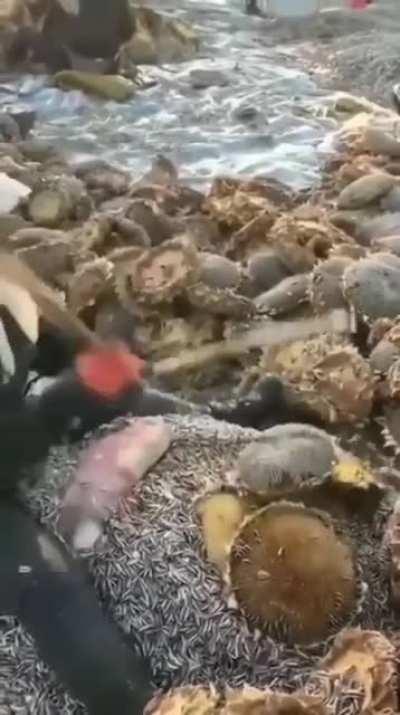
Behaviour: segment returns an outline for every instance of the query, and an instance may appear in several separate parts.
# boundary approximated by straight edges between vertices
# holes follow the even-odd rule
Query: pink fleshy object
[[[354,10],[363,10],[367,8],[369,3],[368,4],[368,0],[349,0],[349,7]]]
[[[171,430],[162,418],[138,418],[126,428],[119,432],[107,436],[91,445],[84,453],[77,469],[75,476],[66,493],[62,502],[58,526],[61,533],[78,550],[91,550],[102,533],[104,523],[118,507],[121,499],[129,494],[133,487],[167,450],[171,441]]]

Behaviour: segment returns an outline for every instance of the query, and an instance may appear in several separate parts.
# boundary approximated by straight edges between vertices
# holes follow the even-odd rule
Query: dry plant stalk
[[[36,303],[42,316],[50,323],[67,333],[84,344],[98,344],[98,339],[93,332],[88,329],[81,320],[70,313],[61,303],[57,295],[51,288],[41,281],[29,267],[15,255],[0,251],[0,277],[25,289],[32,297]]]
[[[208,344],[200,348],[184,350],[176,357],[166,358],[153,363],[153,373],[157,375],[165,375],[187,370],[203,367],[216,360],[228,359],[244,353],[248,349],[281,344],[307,338],[320,333],[343,334],[351,332],[351,324],[349,312],[340,308],[324,315],[298,321],[270,321],[262,326],[248,330],[238,337]]]

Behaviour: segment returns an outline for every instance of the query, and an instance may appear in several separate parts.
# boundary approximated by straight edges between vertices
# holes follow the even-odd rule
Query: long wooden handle
[[[90,345],[97,345],[100,341],[93,332],[88,329],[82,321],[71,313],[63,306],[55,292],[51,288],[41,281],[31,268],[14,254],[0,252],[0,276],[10,282],[14,282],[29,292],[36,303],[40,313],[47,321],[63,332],[78,340]]]
[[[178,356],[162,359],[154,363],[152,367],[153,374],[161,376],[196,368],[200,368],[215,360],[228,359],[240,354],[251,348],[278,345],[310,337],[321,333],[344,334],[351,332],[351,322],[349,312],[343,309],[338,309],[317,317],[295,321],[274,321],[270,320],[260,327],[251,329],[234,338],[208,344],[199,348],[182,351]]]

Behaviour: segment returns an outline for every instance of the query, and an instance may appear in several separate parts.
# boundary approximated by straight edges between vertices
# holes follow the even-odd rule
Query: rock
[[[194,89],[204,89],[213,86],[223,87],[229,84],[229,78],[221,72],[217,70],[195,69],[190,72],[189,78],[191,85]]]
[[[382,172],[376,172],[362,177],[353,182],[348,186],[343,189],[338,198],[337,204],[339,209],[358,209],[373,203],[381,198],[390,191],[395,184],[395,180],[393,176],[387,174]]]
[[[154,159],[150,168],[132,187],[135,191],[141,187],[152,185],[162,186],[165,185],[176,184],[179,178],[178,171],[172,162],[168,158],[161,154],[159,154]]]
[[[121,196],[127,193],[130,185],[131,179],[129,173],[117,167],[115,167],[106,161],[99,159],[80,162],[75,168],[75,175],[84,182],[89,191],[94,191],[99,198],[103,197],[109,199],[111,197]]]
[[[199,42],[196,34],[188,25],[176,19],[166,17],[147,7],[139,6],[135,8],[136,29],[131,39],[121,50],[121,59],[122,65],[128,62],[135,64],[157,64],[188,60],[192,58],[198,50]]]
[[[0,112],[0,141],[5,142],[16,142],[21,139],[21,136],[18,124],[9,114],[5,112]]]
[[[82,219],[86,218],[90,211],[90,203],[85,191],[83,183],[75,177],[64,176],[57,180],[45,182],[43,186],[38,186],[32,194],[28,206],[28,213],[29,217],[36,226],[41,226],[49,228],[58,228],[66,221],[77,218]]]
[[[132,220],[122,217],[116,216],[112,222],[112,232],[118,234],[129,246],[138,246],[146,248],[151,247],[151,241],[149,236],[144,227]]]
[[[22,200],[26,198],[31,192],[30,188],[18,181],[8,176],[4,173],[0,172],[0,215],[7,214],[13,211],[18,207]]]
[[[9,177],[19,181],[29,187],[32,188],[39,182],[39,175],[35,168],[22,160],[19,164],[11,156],[4,156],[0,158],[0,172],[6,173]]]
[[[49,142],[34,138],[36,139],[27,139],[19,142],[18,147],[24,158],[30,161],[43,163],[51,159],[60,158],[60,155],[57,149]]]
[[[25,139],[34,126],[36,119],[36,111],[28,107],[9,107],[7,110],[8,113],[18,126],[21,137]]]
[[[174,228],[171,219],[159,211],[158,207],[154,202],[141,199],[136,199],[130,202],[129,207],[126,213],[126,217],[140,225],[144,228],[149,236],[153,246],[157,246],[173,237],[174,233]]]
[[[242,121],[250,121],[255,120],[259,117],[260,113],[257,108],[250,105],[245,104],[235,109],[233,115],[237,120]]]
[[[78,89],[101,98],[118,102],[123,102],[133,97],[136,90],[136,85],[130,80],[124,77],[117,75],[97,75],[87,72],[83,72],[71,70],[65,70],[56,74],[54,78],[55,85],[65,90],[72,89]]]

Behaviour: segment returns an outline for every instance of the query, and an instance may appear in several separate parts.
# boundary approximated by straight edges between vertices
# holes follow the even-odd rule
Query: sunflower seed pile
[[[247,683],[290,691],[302,686],[329,643],[301,649],[275,642],[266,635],[257,638],[242,616],[228,607],[219,575],[205,558],[194,502],[198,496],[221,485],[226,471],[232,468],[239,452],[249,442],[262,438],[262,433],[215,421],[211,417],[167,417],[173,429],[173,443],[166,455],[144,479],[137,493],[125,501],[119,514],[108,524],[102,546],[86,558],[99,597],[130,640],[134,649],[140,648],[149,659],[156,686],[165,689],[178,685],[208,683],[237,686]],[[38,658],[31,639],[13,619],[1,619],[0,624],[0,695],[0,715],[23,714],[47,715],[84,713],[83,708],[73,702]],[[357,533],[360,555],[369,586],[364,598],[362,611],[354,622],[369,627],[390,629],[394,626],[388,604],[387,573],[381,547],[381,523]],[[51,454],[44,480],[29,497],[31,508],[51,530],[55,530],[60,498],[74,472],[82,444],[77,447],[60,447]],[[90,440],[120,428],[127,422],[119,420],[112,425],[98,431]]]

